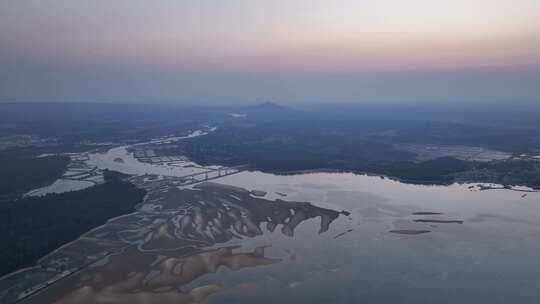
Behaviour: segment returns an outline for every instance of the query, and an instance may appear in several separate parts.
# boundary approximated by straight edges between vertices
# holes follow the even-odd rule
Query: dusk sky
[[[332,102],[502,102],[519,101],[540,103],[540,0],[411,0],[407,1],[317,0],[220,0],[0,0],[0,101],[88,101],[111,102],[246,103],[270,100],[281,103]]]

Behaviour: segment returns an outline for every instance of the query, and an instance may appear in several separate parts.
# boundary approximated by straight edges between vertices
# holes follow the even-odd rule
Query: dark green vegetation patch
[[[62,245],[75,239],[85,232],[104,223],[110,218],[131,212],[136,204],[141,203],[146,192],[123,180],[114,175],[108,175],[106,183],[82,190],[58,194],[50,194],[43,197],[32,197],[4,203],[0,205],[0,241],[2,245],[0,252],[0,276],[24,267],[31,266],[40,258]]]
[[[14,198],[29,190],[51,183],[62,175],[66,169],[69,159],[67,156],[49,156],[40,158],[0,158],[0,202]]]

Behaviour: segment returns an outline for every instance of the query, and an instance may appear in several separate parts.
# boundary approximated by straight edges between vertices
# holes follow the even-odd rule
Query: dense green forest
[[[40,158],[0,157],[0,166],[1,170],[0,179],[0,202],[15,198],[26,191],[54,181],[61,176],[66,169],[69,159],[67,156],[49,156]]]
[[[40,258],[62,245],[75,239],[85,232],[104,223],[110,218],[131,212],[136,204],[141,203],[146,191],[137,188],[133,185],[123,181],[116,175],[108,174],[106,183],[82,190],[58,194],[51,194],[41,197],[31,197],[0,204],[0,241],[2,245],[0,252],[0,276],[24,267],[31,266]]]
[[[436,184],[448,184],[455,181],[486,182],[529,186],[540,189],[540,162],[534,161],[475,162],[446,157],[421,162],[417,162],[415,154],[397,149],[385,138],[375,131],[377,128],[355,132],[338,127],[331,128],[324,125],[302,126],[297,122],[284,122],[279,124],[270,122],[247,125],[225,126],[206,136],[195,138],[181,142],[176,149],[162,150],[157,152],[164,155],[184,154],[200,164],[241,165],[248,165],[254,169],[268,172],[285,174],[296,171],[324,169],[362,173],[380,174],[396,178],[406,182]]]
[[[406,181],[420,183],[451,183],[454,179],[452,174],[472,169],[483,164],[479,164],[447,157],[418,163],[408,159],[408,153],[392,150],[390,146],[365,143],[365,148],[361,147],[359,142],[348,143],[344,142],[340,145],[325,145],[323,140],[320,147],[305,145],[299,140],[292,145],[280,145],[268,143],[238,143],[234,144],[216,143],[209,137],[193,140],[182,145],[183,152],[198,163],[205,164],[239,165],[246,164],[255,169],[268,172],[285,174],[291,172],[305,170],[327,169],[340,171],[363,172],[392,176]]]

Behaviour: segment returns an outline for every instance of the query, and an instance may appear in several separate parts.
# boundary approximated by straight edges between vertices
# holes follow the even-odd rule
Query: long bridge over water
[[[180,186],[187,186],[224,177],[236,174],[247,170],[248,166],[246,165],[239,165],[241,166],[227,167],[222,167],[215,169],[209,169],[205,171],[190,174],[182,176],[162,176],[158,177],[154,175],[147,175],[149,174],[134,176],[129,179],[129,180],[144,189],[154,189],[164,187],[171,185]]]

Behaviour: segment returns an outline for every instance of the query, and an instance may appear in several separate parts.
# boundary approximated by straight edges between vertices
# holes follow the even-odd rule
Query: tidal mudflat
[[[243,172],[218,179],[218,183],[204,183],[182,188],[168,182],[150,190],[145,202],[135,213],[117,218],[83,236],[80,244],[65,247],[66,256],[49,256],[47,265],[62,265],[70,274],[26,299],[23,303],[143,303],[151,300],[161,303],[308,303],[390,302],[403,303],[434,302],[447,303],[449,293],[453,302],[466,303],[537,303],[539,283],[535,279],[540,270],[536,263],[540,234],[540,195],[532,192],[525,199],[516,191],[471,191],[468,185],[434,186],[415,186],[377,177],[348,174],[319,173],[288,176],[279,176],[255,172]],[[85,263],[68,256],[74,246],[87,247]],[[132,180],[143,186],[148,177],[141,177]]]
[[[254,197],[249,190],[220,184],[202,183],[191,189],[180,189],[173,187],[152,192],[137,212],[111,220],[105,225],[89,232],[76,241],[61,248],[40,261],[40,267],[64,273],[65,278],[50,283],[48,287],[28,298],[27,303],[134,303],[147,303],[149,298],[158,299],[160,303],[189,303],[202,301],[211,295],[226,288],[225,282],[216,282],[199,286],[198,281],[225,269],[235,272],[245,269],[282,263],[284,253],[289,257],[295,253],[284,249],[269,255],[271,244],[261,244],[253,247],[243,245],[243,240],[257,238],[267,233],[275,233],[292,239],[300,225],[305,221],[318,220],[318,228],[310,232],[316,235],[328,232],[333,221],[348,213],[317,207],[306,202],[272,201]]]

